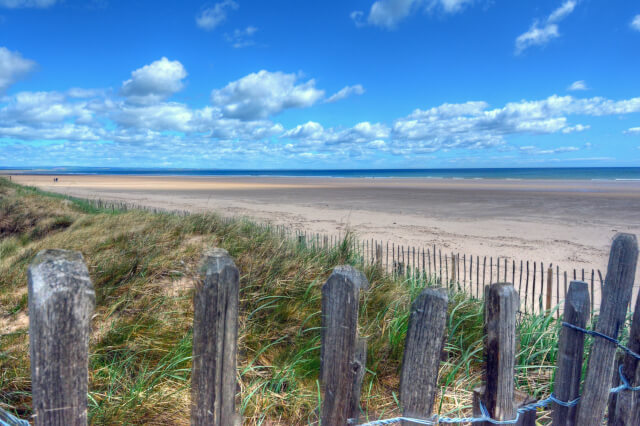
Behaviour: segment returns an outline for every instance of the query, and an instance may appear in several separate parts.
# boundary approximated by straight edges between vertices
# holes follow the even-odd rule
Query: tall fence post
[[[630,234],[618,233],[614,239],[611,249],[600,310],[600,316],[596,325],[596,331],[617,340],[620,329],[624,324],[627,309],[631,297],[638,254],[638,249],[636,237]],[[578,410],[577,424],[583,426],[595,426],[601,424],[609,396],[609,388],[614,368],[614,359],[617,347],[612,342],[596,337],[593,341],[584,387]]]
[[[88,348],[91,318],[95,307],[95,295],[83,257],[79,252],[63,250],[45,250],[38,253],[28,268],[28,292],[29,330],[33,409],[33,417],[36,425],[73,426],[87,424],[88,365]]]
[[[492,419],[500,421],[516,419],[516,411],[518,407],[530,403],[530,398],[524,394],[514,391],[516,336],[516,314],[519,303],[519,297],[514,287],[508,283],[497,283],[488,286],[485,299],[485,345],[486,371],[485,386],[474,390],[473,407],[474,415],[481,415],[480,402],[484,405]],[[520,416],[517,425],[531,426],[535,425],[535,412],[531,411]],[[479,423],[488,426],[490,422]]]
[[[358,343],[357,330],[359,299],[359,290],[368,288],[368,282],[363,274],[350,266],[337,266],[322,288],[322,336],[320,377],[323,390],[323,398],[321,414],[321,421],[323,425],[346,425],[349,419],[357,415],[358,405],[354,403],[354,399],[359,399],[357,392],[360,388],[363,374],[359,373],[366,367],[358,359]]]
[[[427,420],[431,415],[437,387],[438,372],[446,325],[448,298],[445,289],[426,288],[418,297],[412,305],[403,357],[402,368],[400,380],[400,399],[403,416]],[[403,422],[404,426],[416,423],[410,422]]]
[[[569,402],[579,397],[579,389],[581,378],[585,336],[582,332],[566,327],[561,328],[558,346],[557,367],[554,385],[554,394],[560,401]],[[589,291],[587,283],[579,281],[572,281],[565,300],[564,311],[564,321],[573,325],[584,328],[589,317],[590,312]],[[554,404],[553,411],[553,426],[562,426],[575,425],[576,407],[566,407],[559,404]]]
[[[191,425],[228,425],[239,424],[240,420],[235,411],[238,314],[239,272],[227,251],[219,248],[215,248],[205,253],[200,267],[201,279],[197,284],[194,299],[193,353],[192,370],[192,392]]]
[[[640,425],[640,392],[621,391],[613,401],[615,401],[615,409],[609,411],[610,420],[609,424],[624,426],[635,426]],[[622,373],[629,383],[631,387],[637,387],[640,383],[640,362],[635,358],[626,352],[622,366]],[[627,347],[636,353],[640,353],[640,297],[637,297]],[[594,273],[592,269],[592,280],[593,282]]]

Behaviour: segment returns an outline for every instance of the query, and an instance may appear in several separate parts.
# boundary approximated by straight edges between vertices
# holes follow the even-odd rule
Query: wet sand
[[[153,207],[194,211],[214,211],[227,215],[242,215],[315,233],[337,234],[349,228],[365,239],[374,239],[419,247],[437,246],[444,250],[475,256],[537,261],[559,265],[561,269],[600,269],[605,273],[611,239],[618,232],[640,233],[640,182],[634,181],[480,180],[424,179],[249,177],[179,177],[60,175],[56,184],[52,176],[12,175],[15,182],[80,197],[122,201]]]

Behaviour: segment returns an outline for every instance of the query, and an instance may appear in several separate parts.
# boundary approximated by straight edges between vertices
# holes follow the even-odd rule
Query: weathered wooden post
[[[624,324],[627,309],[631,297],[638,255],[638,249],[636,237],[632,234],[618,233],[614,239],[612,245],[601,303],[600,316],[596,325],[596,331],[614,339],[618,338],[619,331]],[[578,408],[577,424],[581,426],[594,426],[601,425],[609,396],[609,388],[614,368],[614,359],[617,347],[613,343],[601,338],[596,337],[593,341],[584,386],[584,390]]]
[[[400,399],[403,416],[426,420],[431,416],[434,401],[437,390],[438,373],[446,325],[448,298],[445,289],[426,288],[418,297],[412,305],[403,357],[400,385]],[[404,422],[405,425],[416,424],[412,422]]]
[[[456,268],[457,260],[455,254],[452,253],[451,257],[452,271],[451,282],[453,283],[457,282],[457,274]]]
[[[546,311],[550,313],[550,311],[552,307],[552,301],[553,279],[553,269],[551,265],[548,268],[547,272],[546,305]]]
[[[200,267],[201,279],[197,284],[194,299],[193,353],[192,370],[192,392],[191,425],[218,425],[222,426],[239,424],[240,420],[235,412],[238,316],[239,272],[226,250],[215,248],[205,253]]]
[[[358,421],[360,389],[365,368],[363,355],[366,351],[366,343],[357,337],[357,330],[359,299],[359,290],[368,288],[368,282],[364,274],[350,266],[337,266],[322,288],[322,337],[320,378],[323,390],[323,398],[321,416],[322,424],[328,426],[345,426],[350,418]]]
[[[579,389],[582,370],[585,334],[581,332],[564,326],[560,332],[558,348],[557,365],[554,387],[554,394],[559,401],[569,402],[579,397]],[[584,328],[589,317],[590,312],[589,293],[587,283],[579,281],[572,281],[565,300],[564,311],[564,321],[573,325]],[[567,407],[554,403],[553,412],[553,426],[575,426],[576,407]]]
[[[533,402],[527,395],[514,390],[516,337],[515,333],[516,325],[516,314],[519,303],[519,297],[514,287],[508,283],[496,283],[487,287],[485,299],[485,339],[486,375],[485,386],[474,389],[474,415],[481,416],[480,402],[482,402],[491,418],[498,421],[515,419],[517,415],[516,411],[518,407]],[[528,426],[535,426],[535,410],[520,415],[517,425]],[[479,424],[487,426],[492,423],[484,422]]]
[[[619,426],[635,426],[640,425],[640,392],[623,391],[619,393],[615,399],[615,409],[609,411],[609,424]],[[640,362],[635,358],[626,352],[622,365],[622,373],[632,387],[637,387],[640,383]],[[627,347],[637,354],[640,353],[640,297],[637,297]],[[618,371],[614,371],[614,375],[618,375]],[[592,282],[594,273],[592,270]]]
[[[382,267],[383,255],[382,245],[378,243],[376,243],[376,249],[375,253],[376,261],[376,265],[380,268]]]
[[[36,425],[87,425],[88,366],[88,346],[90,334],[90,325],[95,306],[95,295],[83,257],[79,252],[63,250],[45,250],[38,253],[28,268],[28,287],[29,331],[31,366],[33,409],[33,417]]]

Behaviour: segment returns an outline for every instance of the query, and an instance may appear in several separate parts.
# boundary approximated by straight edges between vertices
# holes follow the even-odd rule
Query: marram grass
[[[241,273],[239,354],[237,406],[246,424],[317,424],[321,394],[319,390],[321,286],[336,265],[348,263],[358,266],[361,259],[351,249],[352,233],[337,247],[329,250],[314,250],[283,239],[275,232],[244,219],[226,220],[212,214],[182,215],[113,208],[19,186],[0,178],[0,406],[25,419],[31,415],[28,340],[26,268],[33,257],[41,249],[54,248],[77,250],[83,253],[95,288],[97,303],[90,344],[89,416],[92,424],[189,424],[190,409],[190,386],[193,282],[197,279],[197,265],[206,247],[217,246],[229,251]],[[430,280],[393,278],[372,265],[365,268],[371,289],[362,296],[360,314],[360,334],[368,337],[367,370],[362,388],[362,420],[398,415],[399,372],[411,302]],[[443,416],[469,414],[472,391],[482,380],[483,323],[481,302],[465,295],[451,293],[447,337],[439,379],[440,390],[435,407]],[[517,387],[540,398],[551,391],[559,328],[557,322],[546,316],[527,316],[518,321],[520,345],[517,356]]]

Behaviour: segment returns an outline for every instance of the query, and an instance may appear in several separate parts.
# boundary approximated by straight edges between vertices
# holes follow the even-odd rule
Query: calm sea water
[[[428,178],[437,179],[441,178],[458,179],[537,179],[586,180],[635,180],[640,181],[640,167],[587,167],[565,168],[477,168],[455,169],[362,169],[320,170],[234,170],[212,169],[181,169],[159,168],[109,168],[58,167],[54,168],[34,168],[28,169],[4,168],[30,174],[54,174],[58,175],[73,174],[120,175],[177,176],[269,176],[292,177],[328,177],[343,178],[358,177],[381,178]]]

